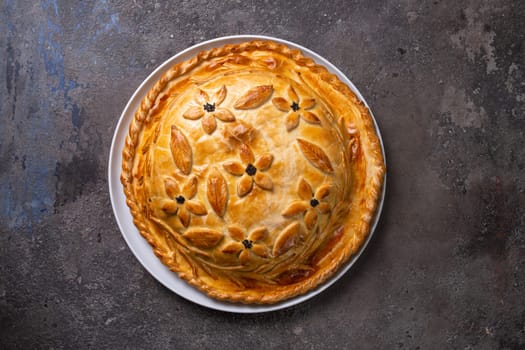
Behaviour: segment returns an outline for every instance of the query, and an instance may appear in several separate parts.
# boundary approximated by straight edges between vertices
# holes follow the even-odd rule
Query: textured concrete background
[[[254,1],[178,1],[171,4],[139,1],[33,1],[2,0],[0,10],[0,348],[232,348],[494,349],[525,349],[525,57],[525,2],[517,0],[423,1]],[[112,215],[106,180],[108,152],[115,124],[128,99],[143,79],[159,64],[182,49],[206,39],[232,34],[265,34],[292,40],[322,54],[351,78],[373,108],[385,142],[389,167],[388,190],[381,222],[368,249],[351,272],[322,295],[297,307],[269,314],[246,316],[211,311],[183,300],[156,282],[140,265],[125,244]]]

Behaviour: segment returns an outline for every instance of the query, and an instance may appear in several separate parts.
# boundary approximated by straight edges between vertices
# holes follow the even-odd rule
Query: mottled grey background
[[[47,348],[156,348],[381,349],[525,349],[525,141],[525,2],[517,0],[421,1],[196,1],[151,2],[137,1],[56,1],[2,0],[0,8],[0,348],[14,349]],[[354,269],[322,295],[291,309],[262,315],[234,315],[209,310],[185,301],[156,282],[135,259],[117,229],[110,205],[106,179],[108,152],[116,121],[132,93],[157,65],[182,49],[206,39],[233,34],[265,34],[294,41],[324,55],[350,77],[370,103],[382,132],[388,158],[388,188],[383,214],[376,235]]]

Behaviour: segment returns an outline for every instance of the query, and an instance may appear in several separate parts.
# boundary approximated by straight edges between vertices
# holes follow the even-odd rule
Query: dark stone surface
[[[521,1],[486,0],[446,1],[235,1],[148,3],[141,1],[2,1],[0,11],[0,348],[16,349],[43,348],[279,348],[302,349],[330,348],[403,349],[525,349],[525,79],[525,3]],[[268,314],[247,316],[212,311],[185,301],[160,285],[145,271],[127,247],[113,219],[107,187],[106,170],[111,137],[119,115],[135,89],[156,66],[180,50],[200,41],[230,34],[264,34],[289,39],[323,54],[353,80],[371,105],[383,134],[388,160],[388,190],[381,222],[369,248],[349,274],[319,297],[291,309]]]

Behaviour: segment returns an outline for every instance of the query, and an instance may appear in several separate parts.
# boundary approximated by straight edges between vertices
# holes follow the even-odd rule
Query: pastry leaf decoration
[[[168,215],[176,215],[180,220],[184,227],[188,227],[190,223],[191,214],[201,216],[207,214],[207,208],[199,201],[194,199],[197,193],[198,181],[196,175],[191,175],[183,186],[181,191],[179,184],[173,178],[169,177],[165,178],[164,183],[166,193],[169,198],[164,204],[161,209]]]
[[[300,231],[300,227],[299,222],[293,222],[284,229],[279,235],[275,241],[272,253],[274,257],[280,256],[285,253],[289,250],[295,245],[299,235]]]
[[[327,173],[333,173],[334,170],[328,157],[324,151],[318,146],[314,144],[299,138],[297,140],[300,149],[303,154],[311,163],[313,165],[320,170]]]
[[[307,203],[303,201],[294,201],[289,205],[282,211],[281,215],[285,217],[292,217],[299,214],[304,214],[307,210],[309,207]]]
[[[225,213],[227,205],[228,197],[228,187],[226,181],[220,172],[215,168],[210,171],[207,181],[207,197],[210,204],[213,209],[218,216],[223,217]]]
[[[325,201],[326,197],[329,196],[332,186],[331,184],[323,184],[314,193],[312,187],[305,179],[301,178],[298,184],[298,194],[301,200],[292,201],[280,214],[288,219],[295,216],[304,214],[304,220],[306,227],[310,230],[314,228],[317,222],[319,214],[323,215],[331,213],[331,206],[329,202]]]
[[[176,165],[183,174],[188,175],[190,174],[192,166],[192,150],[188,141],[185,135],[174,125],[171,126],[171,132],[170,147],[173,159]]]
[[[299,125],[300,119],[302,119],[310,124],[321,124],[321,121],[317,115],[309,111],[311,109],[315,106],[316,102],[314,98],[308,98],[300,99],[292,86],[289,86],[288,91],[288,100],[282,97],[276,97],[272,99],[273,105],[279,110],[283,112],[289,112],[286,118],[285,125],[288,132],[294,129]]]
[[[347,140],[347,148],[351,156],[351,160],[356,160],[360,153],[360,148],[359,133],[357,129],[353,123],[349,123],[345,122],[344,117],[340,117],[339,123],[341,128],[344,132],[345,140]]]
[[[261,85],[253,88],[249,90],[236,101],[234,105],[234,108],[243,110],[255,108],[260,106],[269,99],[273,91],[273,85]]]
[[[223,234],[215,230],[210,229],[206,228],[189,228],[182,236],[194,245],[194,246],[205,249],[214,247],[220,242],[223,237]]]
[[[190,106],[183,114],[183,118],[190,120],[196,120],[201,119],[201,124],[204,131],[208,134],[212,134],[217,128],[217,120],[224,122],[231,122],[235,121],[235,116],[227,109],[220,107],[220,106],[226,97],[227,93],[226,87],[224,85],[211,96],[205,91],[198,88],[194,97],[194,101],[197,105]]]
[[[268,251],[265,245],[258,243],[267,235],[268,231],[266,227],[260,227],[253,230],[248,234],[241,228],[231,224],[228,228],[230,236],[234,240],[224,246],[222,250],[223,253],[237,256],[241,264],[244,265],[248,264],[252,257],[252,253],[262,258],[268,258]]]
[[[248,145],[243,143],[239,148],[239,155],[243,164],[235,161],[228,161],[223,164],[223,168],[229,173],[235,176],[242,176],[237,185],[237,193],[239,197],[243,197],[249,194],[252,190],[254,186],[254,183],[263,190],[269,191],[273,191],[273,182],[270,176],[265,172],[271,167],[273,160],[273,156],[268,153],[261,154],[256,157],[251,149]]]

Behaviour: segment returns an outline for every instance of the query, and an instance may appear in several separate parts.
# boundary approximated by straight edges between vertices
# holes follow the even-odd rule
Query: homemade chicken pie
[[[298,51],[272,41],[252,41],[204,51],[192,58],[170,68],[147,94],[131,123],[124,150],[121,179],[135,225],[160,259],[183,279],[214,298],[243,303],[274,303],[309,291],[326,280],[359,249],[367,237],[381,194],[385,169],[380,143],[368,110],[349,88],[334,75]]]

